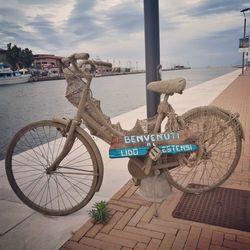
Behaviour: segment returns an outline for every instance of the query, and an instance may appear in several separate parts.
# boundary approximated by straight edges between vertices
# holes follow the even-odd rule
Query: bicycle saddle
[[[186,85],[186,81],[185,79],[180,77],[180,78],[173,79],[160,81],[156,81],[152,82],[147,85],[147,89],[154,92],[167,94],[168,95],[172,95],[175,93],[177,93],[182,94],[183,90],[184,90]]]

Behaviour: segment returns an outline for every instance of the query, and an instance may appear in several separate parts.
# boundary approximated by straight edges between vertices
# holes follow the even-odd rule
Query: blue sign
[[[112,158],[121,158],[128,157],[143,156],[147,155],[151,147],[131,147],[129,148],[122,148],[110,149],[109,152],[109,157]],[[195,144],[176,144],[172,145],[161,145],[157,147],[161,150],[161,152],[164,154],[174,154],[188,152],[193,152],[198,150],[198,146]]]

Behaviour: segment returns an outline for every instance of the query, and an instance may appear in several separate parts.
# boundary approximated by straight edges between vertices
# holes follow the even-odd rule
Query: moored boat
[[[0,85],[5,85],[14,84],[25,83],[29,81],[31,75],[29,74],[22,74],[18,71],[13,71],[8,67],[2,63],[0,63]]]

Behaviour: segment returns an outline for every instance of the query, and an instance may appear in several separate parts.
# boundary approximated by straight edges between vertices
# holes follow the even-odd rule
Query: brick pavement
[[[143,200],[136,192],[137,188],[129,180],[111,199],[108,205],[112,215],[111,219],[106,225],[94,224],[89,219],[80,229],[73,233],[71,238],[59,249],[61,250],[72,249],[76,250],[81,249],[121,249],[125,250],[132,249],[153,249],[151,250],[160,249],[164,250],[171,249],[176,250],[183,249],[187,250],[196,249],[203,250],[208,249],[212,250],[239,249],[250,249],[250,233],[232,229],[178,219],[172,217],[172,212],[176,206],[182,194],[179,190],[174,190],[165,201],[157,204],[159,217],[154,217],[154,203]],[[238,165],[234,173],[223,185],[225,187],[237,188],[246,190],[250,190],[250,97],[250,70],[248,70],[248,75],[239,77],[211,103],[240,114],[240,119],[244,129],[246,139],[243,142],[242,155]]]

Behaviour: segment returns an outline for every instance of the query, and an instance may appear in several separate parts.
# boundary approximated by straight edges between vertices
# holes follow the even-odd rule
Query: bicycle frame
[[[91,92],[90,85],[92,80],[92,76],[91,71],[85,71],[85,69],[79,68],[83,65],[93,65],[93,61],[87,60],[83,61],[83,64],[79,67],[77,60],[73,58],[71,62],[72,66],[71,72],[73,76],[77,78],[77,81],[82,81],[85,87],[81,94],[81,97],[78,106],[76,114],[74,118],[71,122],[69,128],[66,141],[64,147],[59,155],[47,170],[47,173],[50,173],[56,170],[63,158],[68,154],[72,147],[74,143],[75,136],[74,136],[76,128],[83,122],[91,129],[97,132],[96,136],[100,138],[109,144],[111,144],[113,137],[120,137],[131,133],[131,131],[121,130],[116,129],[116,125],[109,122],[105,119],[105,115],[98,109],[94,102],[91,98]],[[165,94],[164,98],[160,103],[158,107],[157,114],[154,121],[154,128],[149,132],[154,134],[159,133],[161,129],[161,125],[163,121],[166,117],[168,118],[167,123],[167,130],[171,132],[177,131],[181,129],[184,129],[185,125],[184,121],[179,118],[176,114],[172,106],[168,102],[169,95]],[[138,167],[143,168],[144,173],[147,175],[149,174],[152,168],[152,159],[147,155],[143,164],[135,158],[130,158],[133,163]],[[157,164],[157,169],[176,166],[178,165],[178,162],[172,162],[169,164],[165,162],[164,164]],[[87,107],[93,111],[90,115],[88,111]],[[85,83],[82,79],[82,74],[86,81]],[[80,72],[80,76],[76,75]],[[95,113],[93,118],[92,113]]]
[[[86,80],[87,78],[85,90],[82,92],[79,104],[77,110],[76,114],[70,125],[66,141],[61,153],[59,155],[48,169],[47,172],[50,173],[56,170],[63,158],[68,154],[72,147],[74,143],[74,138],[75,140],[74,134],[76,127],[80,125],[83,122],[88,125],[100,134],[102,139],[109,144],[111,144],[112,138],[114,136],[122,136],[125,134],[115,129],[112,125],[114,124],[109,124],[105,119],[103,115],[92,101],[90,97],[91,90],[90,89],[90,85],[92,80],[92,76],[86,74]],[[174,110],[168,102],[168,95],[166,95],[159,105],[158,112],[156,119],[155,125],[152,133],[156,133],[160,131],[161,124],[165,117],[170,115],[169,114],[174,114]],[[86,103],[90,106],[96,115],[96,119],[90,116],[86,110]],[[150,169],[152,164],[152,159],[151,161],[149,157],[146,163],[147,173]],[[78,71],[80,70],[75,63],[73,65],[75,70]],[[136,164],[139,164],[135,159]]]

